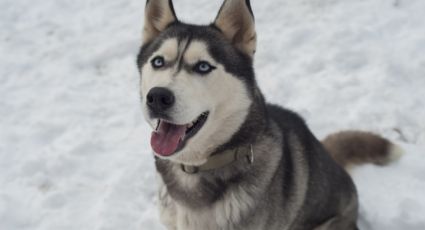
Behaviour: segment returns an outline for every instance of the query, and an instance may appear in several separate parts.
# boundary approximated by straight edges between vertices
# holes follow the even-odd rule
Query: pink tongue
[[[173,154],[177,150],[179,142],[184,137],[186,129],[186,125],[176,125],[161,121],[157,131],[152,132],[151,139],[151,145],[153,150],[158,154],[162,156],[169,156]]]

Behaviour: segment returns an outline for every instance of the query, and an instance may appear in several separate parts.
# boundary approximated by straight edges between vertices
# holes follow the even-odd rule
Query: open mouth
[[[156,130],[152,132],[151,139],[151,145],[153,149],[158,155],[163,156],[170,156],[182,149],[185,145],[185,143],[199,131],[205,123],[208,117],[209,112],[205,112],[200,115],[193,121],[187,124],[181,125],[171,123],[162,119],[158,119],[158,124]]]

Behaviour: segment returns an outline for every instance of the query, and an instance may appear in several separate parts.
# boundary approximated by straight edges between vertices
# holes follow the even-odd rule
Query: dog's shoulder
[[[277,105],[271,104],[267,104],[267,112],[269,119],[273,120],[279,127],[284,133],[293,132],[297,134],[298,135],[304,136],[307,134],[311,134],[304,120],[300,115],[295,112]]]

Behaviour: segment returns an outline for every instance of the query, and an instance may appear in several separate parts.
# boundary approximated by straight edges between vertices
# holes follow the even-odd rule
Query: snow
[[[86,0],[64,1],[46,0],[32,3],[24,0],[1,0],[0,5],[0,97],[0,230],[107,229],[163,229],[159,223],[155,204],[156,176],[149,144],[150,131],[142,117],[138,92],[138,74],[134,60],[141,41],[144,0],[116,0],[112,1]],[[271,1],[252,1],[259,38],[255,65],[259,84],[269,100],[298,111],[307,121],[315,134],[321,138],[332,132],[344,129],[368,130],[384,135],[405,149],[405,154],[400,161],[386,167],[367,165],[354,169],[353,176],[358,187],[361,206],[360,229],[425,229],[425,155],[425,89],[425,0],[275,0]],[[189,22],[206,23],[213,19],[221,3],[217,1],[174,0],[174,6],[179,17]]]

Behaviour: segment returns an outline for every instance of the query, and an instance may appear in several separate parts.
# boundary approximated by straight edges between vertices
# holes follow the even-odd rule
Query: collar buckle
[[[195,166],[181,164],[181,167],[182,171],[183,171],[189,174],[195,174],[199,172],[199,167]]]
[[[249,165],[250,164],[253,164],[254,162],[254,153],[252,144],[250,144],[250,155],[247,156],[248,160]]]

